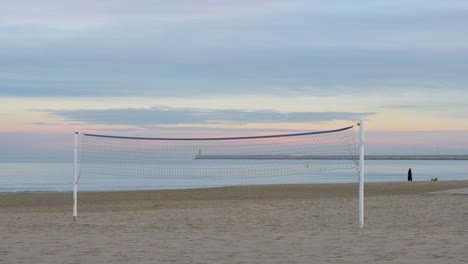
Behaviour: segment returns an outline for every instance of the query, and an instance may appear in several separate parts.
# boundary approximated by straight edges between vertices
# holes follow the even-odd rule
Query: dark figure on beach
[[[408,181],[412,181],[412,172],[411,167],[408,171]]]

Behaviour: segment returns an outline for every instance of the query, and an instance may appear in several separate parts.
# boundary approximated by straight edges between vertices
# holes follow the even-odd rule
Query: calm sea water
[[[246,179],[216,180],[210,179],[155,179],[150,177],[140,178],[121,176],[97,176],[81,178],[79,184],[79,191],[141,190],[150,189],[166,189],[210,187],[233,185],[280,184],[325,183],[347,183],[358,182],[358,176],[356,170],[347,170],[318,172],[282,177],[269,177]],[[71,191],[73,180],[73,164],[69,163],[0,163],[0,192],[38,192],[61,191]],[[460,161],[375,161],[366,161],[365,172],[366,182],[392,182],[405,181],[408,168],[412,168],[414,181],[428,181],[433,177],[443,181],[454,180],[468,180],[468,161],[464,160]]]

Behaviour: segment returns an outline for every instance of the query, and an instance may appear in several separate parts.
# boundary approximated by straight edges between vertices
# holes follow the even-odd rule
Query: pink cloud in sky
[[[367,146],[372,152],[376,152],[380,154],[468,154],[468,131],[460,130],[442,130],[440,131],[368,131],[366,134],[366,140]]]
[[[406,154],[468,154],[468,131],[464,131],[447,130],[445,131],[366,131],[366,154],[387,154],[391,155]],[[0,159],[7,160],[38,159],[72,159],[73,155],[73,146],[74,140],[73,129],[69,129],[62,127],[52,132],[55,128],[41,128],[30,131],[0,132]],[[153,132],[145,132],[131,133],[127,132],[115,133],[125,136],[168,137],[209,137],[244,136],[260,135],[283,134],[280,132],[269,133],[265,132],[234,132],[230,133],[211,131],[190,131],[189,133],[180,131],[171,131],[165,130],[157,135]],[[288,137],[286,138],[275,138],[275,143],[286,146],[289,145],[293,147],[306,144],[314,144],[314,140],[308,140],[307,137]],[[334,143],[336,139],[325,137],[320,140],[324,143]],[[143,148],[144,143],[135,143],[136,145],[143,144],[139,147]],[[95,133],[98,134],[109,134],[107,133]]]

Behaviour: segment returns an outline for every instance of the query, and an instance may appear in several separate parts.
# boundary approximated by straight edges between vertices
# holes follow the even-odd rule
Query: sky
[[[0,146],[0,160],[52,160],[73,158],[73,130],[114,135],[167,137],[199,137],[236,136],[301,132],[340,128],[355,124],[361,119],[365,121],[367,154],[468,154],[468,33],[468,2],[464,0],[399,0],[389,1],[357,0],[353,1],[331,0],[278,1],[274,0],[225,1],[221,0],[173,1],[142,0],[82,1],[60,0],[0,0]]]

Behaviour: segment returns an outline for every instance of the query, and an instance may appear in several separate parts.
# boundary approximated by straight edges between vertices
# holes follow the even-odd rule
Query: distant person
[[[409,168],[408,173],[408,181],[412,181],[412,170],[413,169]]]

